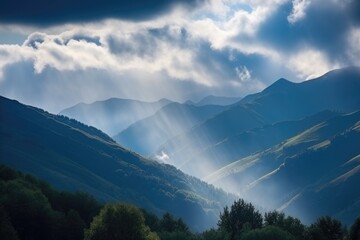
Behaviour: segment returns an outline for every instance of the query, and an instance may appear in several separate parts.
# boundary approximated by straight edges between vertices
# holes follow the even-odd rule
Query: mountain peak
[[[272,91],[276,90],[275,91],[281,90],[280,91],[286,90],[291,87],[295,85],[296,84],[284,78],[280,78],[264,90],[264,92]]]
[[[293,85],[294,83],[284,78],[280,78],[271,85],[268,87],[275,86],[282,86]]]

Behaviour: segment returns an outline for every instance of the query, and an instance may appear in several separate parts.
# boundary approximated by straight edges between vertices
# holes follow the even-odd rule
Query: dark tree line
[[[160,239],[169,240],[360,240],[360,219],[359,217],[347,231],[340,221],[330,217],[321,217],[310,226],[306,226],[298,219],[276,211],[268,212],[263,215],[251,204],[241,199],[234,202],[232,206],[225,207],[219,218],[218,227],[204,232],[195,234],[191,232],[183,220],[166,213],[160,218],[152,213],[128,204],[115,203],[103,205],[86,193],[72,193],[55,190],[46,183],[35,178],[15,171],[0,164],[0,240],[55,240],[59,239],[66,240],[116,240],[123,239],[156,240]]]
[[[230,210],[226,207],[220,215],[220,219],[218,224],[219,228],[216,230],[220,232],[217,238],[211,238],[214,239],[245,240],[256,240],[260,239],[267,240],[360,240],[360,218],[357,219],[348,232],[339,220],[327,216],[318,218],[314,223],[309,226],[305,226],[299,219],[289,216],[287,216],[283,213],[275,211],[269,212],[264,214],[264,217],[256,210],[252,204],[241,199],[234,202]]]
[[[0,164],[0,239],[7,239],[52,240],[63,239],[74,240],[83,239],[84,235],[84,228],[89,226],[94,216],[98,214],[102,205],[89,194],[63,192],[55,190],[46,183],[35,178],[29,175],[22,174]]]

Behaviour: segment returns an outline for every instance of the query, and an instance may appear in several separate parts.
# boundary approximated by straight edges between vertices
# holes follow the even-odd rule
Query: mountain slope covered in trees
[[[106,135],[98,130],[62,116],[52,115],[42,110],[1,97],[0,102],[1,111],[0,122],[0,137],[1,141],[0,150],[0,162],[22,171],[33,174],[47,181],[51,184],[60,189],[75,191],[81,190],[92,194],[102,201],[117,201],[130,202],[159,214],[166,212],[170,212],[176,216],[181,217],[194,229],[200,230],[215,224],[217,216],[223,206],[229,202],[234,197],[193,177],[186,175],[172,166],[161,164],[144,158],[123,148]]]
[[[46,183],[30,175],[15,171],[3,165],[0,165],[0,235],[3,240],[25,240],[29,239],[44,240],[55,240],[59,239],[76,240],[116,240],[120,239],[153,240],[171,240],[175,239],[188,240],[252,240],[263,239],[290,240],[326,240],[330,239],[337,240],[357,240],[360,235],[360,217],[351,226],[350,231],[346,231],[343,224],[335,218],[322,216],[310,225],[306,226],[298,219],[273,210],[262,215],[252,204],[241,199],[235,200],[230,207],[226,206],[219,215],[219,220],[216,228],[209,229],[201,233],[191,232],[187,224],[166,212],[161,218],[150,212],[130,204],[118,203],[101,204],[90,195],[79,192],[73,193],[57,190]]]

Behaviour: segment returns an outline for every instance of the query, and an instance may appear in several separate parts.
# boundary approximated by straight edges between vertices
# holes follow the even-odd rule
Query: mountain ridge
[[[177,166],[182,166],[182,163],[191,159],[191,156],[197,156],[208,149],[224,141],[230,137],[236,135],[254,128],[258,128],[268,124],[274,124],[278,122],[287,121],[298,120],[325,110],[331,110],[337,112],[348,112],[360,109],[360,99],[358,95],[360,91],[360,68],[348,68],[339,70],[335,70],[316,79],[293,84],[285,80],[281,80],[256,94],[246,97],[238,103],[226,110],[198,125],[182,135],[176,137],[165,143],[157,150],[157,154],[164,153],[170,157],[173,164]],[[249,125],[244,125],[244,119],[250,119],[252,115],[253,120],[249,121]],[[204,158],[198,160],[203,161],[203,165],[212,164]],[[198,172],[188,172],[199,177],[207,176],[207,174],[197,176]],[[282,90],[281,86],[286,86]],[[188,146],[196,146],[191,148]],[[182,169],[187,171],[190,169]]]
[[[167,99],[159,99],[158,101],[150,102],[129,99],[115,98],[108,98],[110,99],[88,103],[79,103],[73,106],[60,111],[59,115],[64,115],[71,118],[76,119],[79,121],[98,128],[110,135],[114,135],[123,130],[133,123],[141,119],[151,115],[161,108],[173,102]]]
[[[360,175],[358,156],[360,156],[360,110],[352,113],[338,115],[313,126],[298,134],[266,150],[247,156],[224,167],[211,177],[218,182],[217,186],[228,186],[227,191],[233,191],[240,190],[242,195],[257,204],[281,210],[299,217],[304,221],[309,223],[321,215],[330,215],[335,216],[347,223],[353,221],[356,216],[346,210],[355,202],[360,201],[360,194],[353,192]],[[262,200],[260,196],[266,196],[266,205]],[[237,186],[231,186],[228,182],[236,182]],[[352,207],[358,211],[360,207]],[[339,151],[339,149],[346,149],[346,151]],[[340,196],[335,198],[330,196]]]
[[[222,96],[208,95],[196,103],[193,104],[197,106],[212,105],[219,105],[223,106],[230,105],[234,104],[242,99],[241,97],[230,97]]]
[[[181,217],[192,226],[193,230],[199,231],[215,225],[219,213],[224,205],[232,201],[234,197],[199,180],[183,173],[172,166],[158,163],[144,158],[120,146],[105,134],[96,132],[92,128],[62,116],[56,116],[34,107],[23,105],[16,101],[0,97],[0,105],[2,113],[0,117],[0,134],[1,138],[0,151],[0,162],[22,171],[30,173],[43,179],[60,189],[75,191],[83,190],[92,194],[104,201],[121,201],[130,202],[159,214],[170,212],[176,216]],[[76,125],[81,124],[81,128]]]

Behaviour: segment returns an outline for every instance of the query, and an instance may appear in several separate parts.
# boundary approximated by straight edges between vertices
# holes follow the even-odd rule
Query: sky
[[[208,95],[229,96],[237,97],[260,91],[278,79],[283,77],[295,82],[312,79],[334,69],[360,65],[360,1],[354,0],[155,0],[151,1],[145,0],[67,0],[51,2],[44,0],[1,0],[0,5],[0,95],[42,108],[55,114],[65,108],[81,102],[89,103],[114,97],[154,101],[164,98],[182,102],[190,99],[196,101]]]

